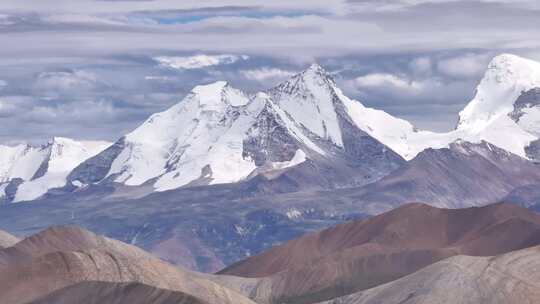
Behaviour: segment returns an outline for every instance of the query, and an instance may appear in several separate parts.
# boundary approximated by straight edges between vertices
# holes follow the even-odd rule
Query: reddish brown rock
[[[516,205],[499,204],[483,207],[452,210],[435,208],[422,204],[409,204],[368,220],[351,222],[305,236],[274,248],[262,254],[237,263],[223,270],[221,274],[261,278],[251,292],[253,297],[263,302],[283,302],[310,303],[329,299],[374,287],[400,278],[445,258],[461,254],[476,256],[488,256],[500,254],[540,244],[540,216]]]
[[[0,251],[0,285],[2,289],[0,296],[0,303],[27,303],[41,299],[67,288],[73,292],[70,286],[93,282],[104,283],[94,287],[96,293],[110,293],[117,294],[132,289],[124,289],[122,284],[138,283],[159,290],[167,290],[179,295],[188,297],[189,303],[228,304],[242,303],[253,304],[247,297],[207,279],[202,275],[184,270],[158,259],[136,247],[100,236],[76,227],[54,227],[27,238],[12,247]],[[87,292],[91,285],[85,284],[81,291]],[[133,295],[126,294],[127,299]]]

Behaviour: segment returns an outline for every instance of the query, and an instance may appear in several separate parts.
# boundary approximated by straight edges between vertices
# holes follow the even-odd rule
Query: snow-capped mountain
[[[0,200],[9,201],[24,201],[36,199],[44,194],[50,189],[57,187],[63,187],[66,183],[66,178],[70,171],[86,159],[100,152],[107,147],[110,143],[99,141],[76,141],[71,139],[59,137],[55,137],[50,142],[45,145],[39,146],[33,146],[24,144],[15,146],[0,146]]]
[[[73,160],[58,177],[34,177],[49,152],[42,148],[20,147],[5,148],[2,163],[19,163],[9,173],[8,179],[29,181],[18,188],[26,190],[14,198],[18,200],[32,199],[55,187],[61,187],[65,181],[74,186],[104,182],[114,182],[130,186],[151,185],[151,189],[162,191],[186,186],[240,182],[262,175],[265,179],[292,179],[299,188],[311,182],[321,186],[334,187],[360,185],[379,179],[427,148],[445,148],[459,139],[475,143],[486,141],[520,156],[534,160],[540,160],[540,63],[512,55],[504,54],[493,59],[477,89],[476,95],[460,114],[457,129],[444,133],[418,130],[410,123],[379,110],[366,107],[361,103],[346,96],[323,68],[316,64],[273,88],[250,96],[222,81],[195,87],[182,101],[163,112],[154,114],[140,126],[97,155],[84,154],[86,160],[79,164]],[[0,173],[7,176],[8,166],[0,164]],[[2,189],[12,193],[5,182]],[[76,168],[67,176],[66,169]]]
[[[302,174],[336,166],[342,171],[346,168],[357,173],[347,177],[349,184],[363,184],[383,176],[403,163],[403,159],[358,127],[354,121],[351,111],[343,101],[343,95],[329,75],[317,64],[268,91],[248,96],[224,81],[196,87],[179,103],[167,110],[153,115],[137,129],[123,137],[113,146],[82,164],[70,174],[69,180],[74,182],[91,183],[108,180],[133,186],[151,182],[156,190],[162,191],[189,185],[231,183],[241,181],[260,173],[266,173],[306,165]]]
[[[455,130],[443,133],[439,133],[417,129],[407,121],[394,117],[382,111],[364,107],[361,103],[349,100],[345,97],[341,98],[350,110],[351,116],[361,129],[398,153],[407,160],[411,160],[419,153],[428,148],[446,148],[453,142],[459,139],[475,143],[486,141],[520,156],[533,160],[540,160],[540,63],[513,55],[503,54],[493,58],[482,80],[476,90],[475,96],[459,114],[459,122]]]

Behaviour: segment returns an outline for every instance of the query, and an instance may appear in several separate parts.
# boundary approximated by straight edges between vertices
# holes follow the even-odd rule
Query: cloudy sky
[[[115,139],[138,125],[151,113],[162,110],[177,102],[196,84],[226,79],[236,87],[252,92],[270,87],[316,61],[327,69],[346,93],[369,106],[380,108],[392,114],[409,120],[421,128],[446,131],[455,125],[457,114],[470,98],[490,59],[497,54],[509,52],[540,61],[540,2],[536,0],[449,1],[445,0],[251,0],[192,1],[150,0],[125,1],[103,0],[1,0],[0,8],[0,143],[14,143],[19,141],[42,142],[55,135],[84,139]]]

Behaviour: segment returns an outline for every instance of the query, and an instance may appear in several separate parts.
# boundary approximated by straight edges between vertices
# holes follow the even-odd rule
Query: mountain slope
[[[156,287],[138,283],[119,283],[97,282],[85,282],[66,287],[45,296],[37,300],[31,302],[31,304],[46,304],[50,303],[61,304],[69,304],[73,303],[84,304],[100,304],[104,303],[111,304],[145,304],[149,303],[156,304],[207,304],[209,303],[193,296],[182,292],[156,288]]]
[[[0,249],[10,247],[16,244],[19,240],[18,238],[4,231],[0,230]]]
[[[536,164],[486,142],[475,144],[462,141],[457,141],[442,149],[427,149],[405,165],[388,176],[376,182],[361,188],[352,189],[343,194],[361,203],[363,210],[369,213],[378,213],[408,202],[429,202],[434,206],[452,208],[459,208],[482,205],[500,201],[517,187],[538,183],[540,179],[540,167]]]
[[[370,288],[399,278],[445,258],[460,254],[480,256],[490,256],[540,244],[540,216],[517,206],[502,204],[492,205],[484,207],[453,210],[436,208],[421,204],[410,204],[367,220],[350,222],[312,234],[307,235],[273,248],[261,254],[232,265],[219,273],[222,274],[261,278],[250,293],[255,300],[265,303],[311,303]]]
[[[35,258],[51,253],[59,251],[83,251],[95,249],[99,249],[132,257],[150,256],[142,250],[132,246],[101,236],[96,235],[89,231],[77,227],[65,226],[59,226],[57,227],[51,227],[47,229],[24,239],[10,247],[0,250],[0,268],[16,264],[23,264],[30,261]]]
[[[0,250],[0,282],[4,290],[0,295],[0,303],[26,303],[46,298],[53,292],[52,298],[62,297],[62,290],[71,286],[76,289],[84,287],[82,291],[91,292],[114,292],[120,299],[133,296],[132,292],[145,292],[145,285],[161,294],[161,290],[168,290],[172,293],[177,292],[173,297],[200,303],[242,303],[249,304],[254,303],[238,293],[217,284],[197,274],[186,271],[168,264],[133,246],[99,236],[76,227],[55,227],[25,239],[13,247]],[[140,291],[121,287],[130,283]]]
[[[338,95],[339,91],[330,77],[320,66],[314,65],[302,73],[266,92],[248,96],[223,81],[196,87],[180,103],[161,113],[154,114],[142,125],[122,138],[113,146],[82,164],[71,173],[69,178],[71,182],[91,183],[111,181],[133,186],[149,183],[159,192],[185,186],[231,183],[245,180],[262,173],[277,172],[282,173],[309,160],[314,166],[338,172],[347,167],[351,168],[346,176],[340,177],[333,186],[359,185],[378,179],[403,164],[402,158],[365,132],[358,128]]]
[[[67,138],[55,137],[50,142],[45,145],[37,147],[26,145],[19,145],[14,147],[4,146],[0,146],[0,199],[9,202],[15,202],[33,200],[43,195],[50,189],[66,185],[66,178],[70,171],[82,162],[92,156],[100,152],[107,147],[111,143],[95,141],[76,141]]]
[[[457,256],[438,262],[408,276],[381,286],[351,295],[324,302],[326,304],[369,304],[374,303],[397,304],[425,304],[429,303],[452,304],[466,304],[489,303],[495,304],[518,303],[540,303],[540,276],[537,270],[540,265],[540,247],[534,247],[492,257]]]

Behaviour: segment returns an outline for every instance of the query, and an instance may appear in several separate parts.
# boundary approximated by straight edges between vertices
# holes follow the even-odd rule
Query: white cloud
[[[54,24],[75,24],[79,23],[84,24],[100,24],[117,25],[121,25],[124,23],[111,19],[97,16],[82,14],[50,14],[52,15],[43,16],[41,19],[42,21]]]
[[[23,114],[22,119],[25,119],[34,122],[50,123],[59,120],[64,123],[68,122],[77,123],[81,123],[95,122],[96,119],[105,120],[115,119],[119,113],[113,106],[113,105],[105,101],[82,100],[76,103],[72,103],[55,106],[44,104],[34,105],[31,110]]]
[[[14,24],[14,23],[13,19],[12,21],[10,15],[2,14],[0,14],[0,26],[5,26]]]
[[[409,65],[409,66],[413,73],[417,74],[422,75],[430,74],[432,70],[432,61],[430,58],[426,57],[419,57],[421,58],[414,59]]]
[[[4,118],[4,117],[8,116],[12,117],[18,113],[24,113],[30,109],[29,104],[30,106],[29,99],[25,98],[10,96],[4,96],[6,97],[1,97],[0,102],[0,117]]]
[[[159,10],[183,10],[228,7],[244,6],[263,7],[276,10],[280,9],[289,10],[297,10],[301,9],[331,12],[345,9],[345,1],[341,0],[275,0],[271,1],[265,0],[208,0],[202,1],[188,0],[178,1],[164,0],[142,1],[104,1],[97,5],[95,0],[78,0],[74,2],[71,0],[51,0],[17,1],[0,1],[0,10],[30,10],[44,12],[61,12],[67,9],[76,13],[93,14],[127,13],[136,11]]]
[[[375,74],[370,74],[356,78],[355,82],[358,86],[371,88],[378,87],[392,87],[397,88],[403,90],[408,90],[417,91],[423,89],[423,84],[420,82],[410,80],[406,78],[391,74],[381,73],[373,73]]]
[[[168,81],[172,78],[165,76],[156,76],[148,75],[150,76],[145,76],[145,80],[154,81]]]
[[[43,72],[38,75],[35,83],[35,87],[40,90],[51,90],[55,91],[59,90],[63,91],[77,89],[92,89],[102,82],[93,73],[81,70],[77,70],[75,71],[63,71]]]
[[[241,60],[247,60],[249,57],[245,55],[237,56],[239,55],[208,55],[200,54],[200,55],[180,57],[176,57],[162,56],[154,58],[155,60],[159,62],[160,66],[169,68],[178,69],[199,69],[214,66],[231,64]]]
[[[437,63],[437,69],[441,72],[449,76],[458,77],[473,77],[478,76],[484,73],[487,68],[490,57],[484,54],[480,55],[470,54],[460,56],[442,60]]]
[[[0,90],[1,90],[5,87],[7,86],[7,82],[3,80],[0,79]]]
[[[240,72],[243,76],[249,79],[260,81],[264,81],[270,79],[284,79],[292,76],[295,72],[280,69],[276,68],[272,68],[264,67],[264,68],[248,70],[244,70]]]

